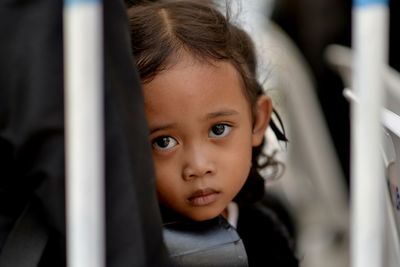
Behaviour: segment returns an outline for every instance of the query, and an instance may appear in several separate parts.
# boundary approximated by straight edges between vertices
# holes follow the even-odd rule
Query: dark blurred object
[[[390,28],[389,50],[389,65],[398,71],[400,71],[400,36],[398,28],[398,25],[400,25],[400,1],[398,0],[391,0],[389,1],[390,13],[390,23],[389,30]]]
[[[135,5],[142,4],[148,2],[155,2],[159,0],[124,0],[126,7],[128,8]]]
[[[49,234],[49,239],[39,266],[65,266],[65,229],[64,126],[63,85],[62,0],[49,0],[25,1],[16,0],[5,0],[0,3],[0,190],[0,249],[3,245],[15,221],[28,202],[44,222]],[[143,103],[139,80],[132,60],[125,7],[122,0],[104,0],[105,64],[104,72],[105,92],[106,162],[106,248],[107,266],[171,266],[162,240],[161,221],[156,199],[150,148],[148,142]]]
[[[295,222],[284,205],[282,200],[270,194],[266,194],[262,201],[249,205],[244,205],[239,207],[239,215],[237,225],[237,231],[242,239],[246,249],[249,265],[250,267],[257,266],[298,267],[299,261],[296,255],[296,245],[294,233],[295,229]]]
[[[349,165],[350,157],[349,153],[350,141],[350,129],[349,104],[342,95],[343,83],[339,76],[328,66],[324,59],[324,54],[326,47],[330,44],[339,44],[350,46],[351,40],[351,1],[347,0],[327,0],[323,1],[305,0],[277,0],[272,14],[272,18],[293,40],[305,57],[310,66],[315,78],[317,93],[328,127],[346,179],[349,186]]]
[[[263,206],[275,213],[276,218],[283,226],[287,235],[288,242],[295,252],[297,248],[297,241],[296,241],[298,234],[298,228],[297,230],[298,225],[295,218],[294,214],[292,214],[290,207],[289,209],[289,204],[284,201],[283,198],[276,193],[267,190],[263,198],[260,203]]]

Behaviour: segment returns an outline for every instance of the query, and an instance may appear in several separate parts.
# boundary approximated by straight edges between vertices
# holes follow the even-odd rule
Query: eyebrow
[[[150,135],[151,134],[155,132],[167,129],[172,128],[176,125],[175,123],[171,123],[169,124],[164,124],[158,125],[154,127],[149,127],[150,131]]]
[[[208,113],[206,116],[207,119],[210,119],[223,116],[230,116],[237,115],[240,113],[235,110],[229,109],[225,110],[222,110],[214,112]]]

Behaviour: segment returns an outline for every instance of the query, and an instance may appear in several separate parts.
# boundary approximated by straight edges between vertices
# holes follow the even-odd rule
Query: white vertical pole
[[[66,186],[67,226],[67,261],[69,267],[103,267],[105,255],[104,199],[104,167],[103,86],[102,76],[103,67],[102,6],[100,0],[64,0],[64,58],[66,145]]]
[[[385,214],[385,200],[384,196],[385,182],[382,158],[379,150],[382,139],[381,116],[381,111],[384,95],[383,73],[386,65],[388,50],[387,44],[388,34],[388,13],[387,0],[355,0],[353,8],[353,46],[355,51],[353,85],[355,93],[358,97],[358,104],[352,104],[351,158],[352,162],[351,173],[351,207],[352,211],[351,262],[351,267],[383,267],[383,257]]]

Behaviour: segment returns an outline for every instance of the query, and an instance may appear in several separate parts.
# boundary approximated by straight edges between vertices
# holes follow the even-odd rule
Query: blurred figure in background
[[[339,44],[350,46],[351,38],[351,0],[328,0],[324,1],[302,0],[277,0],[274,7],[271,18],[274,21],[290,36],[304,56],[310,66],[315,82],[316,93],[320,102],[334,144],[346,179],[346,184],[349,185],[349,163],[350,159],[349,150],[350,145],[349,141],[350,135],[349,104],[342,94],[344,85],[340,77],[328,65],[324,58],[325,49],[331,44]]]
[[[344,87],[344,83],[338,73],[330,67],[325,59],[326,48],[332,44],[339,44],[347,47],[351,47],[352,8],[352,0],[327,0],[323,1],[303,0],[278,0],[274,2],[274,8],[271,17],[291,38],[299,48],[310,66],[315,80],[316,92],[320,102],[337,152],[342,166],[348,187],[350,186],[349,180],[350,154],[350,124],[349,105],[347,100],[343,96],[342,92]],[[393,0],[389,2],[390,11],[389,44],[389,65],[400,72],[400,38],[397,32],[397,26],[400,22],[399,16],[400,10],[400,5],[399,1]]]

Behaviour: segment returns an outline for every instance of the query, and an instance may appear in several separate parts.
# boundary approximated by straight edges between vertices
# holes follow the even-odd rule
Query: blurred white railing
[[[103,67],[103,37],[102,6],[100,0],[65,0],[63,16],[64,34],[64,67],[65,71],[64,78],[65,88],[66,180],[67,263],[69,267],[105,267],[105,251],[104,238],[105,234],[104,197],[104,162],[103,91],[103,77],[102,73]]]

